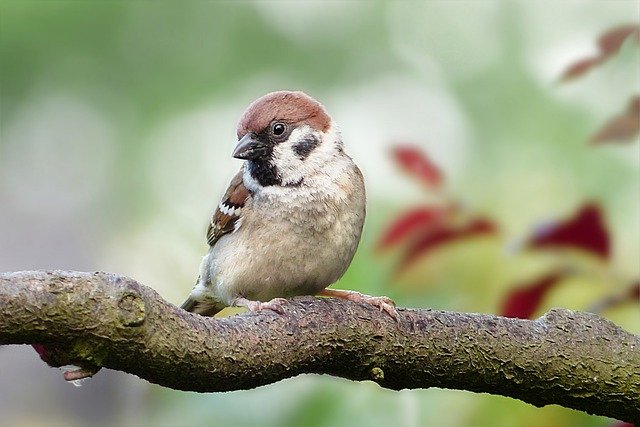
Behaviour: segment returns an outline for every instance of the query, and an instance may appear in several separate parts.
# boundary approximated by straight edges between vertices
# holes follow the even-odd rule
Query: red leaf
[[[602,58],[604,59],[618,52],[624,42],[629,36],[633,36],[637,42],[640,42],[640,25],[634,24],[629,25],[625,25],[613,28],[607,31],[600,36],[597,43],[601,53]]]
[[[549,274],[523,286],[520,286],[508,292],[506,297],[502,304],[501,315],[506,317],[526,319],[530,319],[539,307],[543,299],[551,288],[560,281],[567,273],[557,271]]]
[[[45,362],[47,362],[47,358],[46,349],[44,345],[43,344],[35,343],[36,344],[32,344],[32,346],[38,354],[41,359]]]
[[[597,205],[589,203],[585,205],[571,218],[567,220],[551,224],[534,232],[534,234],[527,243],[526,247],[533,248],[546,248],[550,247],[571,248],[579,249],[593,254],[603,259],[609,259],[610,255],[610,243],[609,234],[603,222],[601,211]]]
[[[436,188],[440,186],[443,180],[442,174],[438,167],[424,154],[418,149],[414,147],[404,146],[400,146],[393,149],[393,154],[396,161],[405,171],[417,178],[424,183],[431,187]]]
[[[386,249],[396,244],[420,230],[437,227],[441,224],[442,220],[452,212],[452,209],[446,208],[438,208],[422,207],[404,213],[392,223],[387,229],[383,237],[377,245],[378,249]]]
[[[636,301],[640,300],[640,280],[639,280],[631,287],[630,287],[628,292],[627,293],[627,299],[630,301]]]
[[[561,81],[567,81],[573,79],[582,75],[597,65],[603,62],[613,55],[618,52],[623,43],[628,37],[633,36],[636,41],[640,42],[640,26],[636,24],[626,25],[613,28],[607,31],[600,36],[597,41],[599,51],[596,56],[582,59],[574,62],[562,73]]]
[[[611,427],[635,427],[635,424],[627,423],[629,422],[620,421],[616,421],[609,426]]]
[[[58,367],[72,363],[68,362],[68,356],[64,348],[57,347],[53,345],[47,345],[39,343],[36,343],[31,345],[38,354],[43,361],[52,367]]]
[[[58,367],[64,364],[59,361],[58,352],[53,348],[49,346],[45,346],[44,344],[36,343],[31,345],[38,354],[41,360],[45,362],[48,365],[52,367]]]
[[[601,143],[613,142],[630,141],[640,134],[640,96],[635,96],[630,100],[625,112],[611,119],[591,138],[591,142],[596,144]]]
[[[450,225],[445,225],[434,229],[430,229],[420,237],[413,242],[407,251],[400,265],[399,270],[403,269],[412,263],[417,259],[447,243],[463,239],[481,235],[494,234],[497,232],[497,228],[493,222],[483,218],[475,218],[465,225],[457,228]]]
[[[589,57],[576,61],[566,68],[560,77],[560,81],[563,82],[569,81],[582,75],[601,62],[601,57]]]

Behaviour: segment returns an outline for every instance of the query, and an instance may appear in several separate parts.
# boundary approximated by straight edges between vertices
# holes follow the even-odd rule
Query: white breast
[[[208,273],[215,292],[220,299],[228,304],[238,296],[265,301],[277,297],[287,297],[295,295],[315,294],[336,281],[343,275],[351,261],[358,245],[365,216],[365,191],[361,175],[349,157],[344,155],[337,167],[318,176],[307,177],[303,187],[285,188],[277,186],[265,187],[255,192],[243,210],[242,226],[236,232],[222,237],[211,250]]]

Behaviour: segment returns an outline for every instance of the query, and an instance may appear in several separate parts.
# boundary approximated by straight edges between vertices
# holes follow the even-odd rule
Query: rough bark
[[[491,315],[424,310],[400,309],[398,322],[368,306],[345,301],[302,297],[291,299],[283,316],[269,311],[239,315],[227,318],[206,318],[186,312],[163,300],[155,291],[131,280],[110,273],[50,272],[24,272],[0,274],[0,344],[45,344],[50,364],[75,364],[90,372],[106,367],[132,373],[151,382],[175,389],[206,392],[248,389],[305,373],[327,374],[355,380],[371,380],[389,389],[440,387],[509,396],[537,406],[554,404],[636,423],[640,423],[640,338],[593,314],[555,308],[537,320],[510,319]]]

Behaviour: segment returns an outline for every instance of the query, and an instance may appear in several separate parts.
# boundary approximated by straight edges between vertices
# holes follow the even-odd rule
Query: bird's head
[[[238,143],[233,153],[233,157],[248,161],[245,167],[258,186],[273,186],[296,187],[302,184],[305,177],[321,172],[334,158],[342,153],[342,140],[330,117],[319,102],[302,92],[281,91],[270,93],[251,103],[240,119],[237,129]]]

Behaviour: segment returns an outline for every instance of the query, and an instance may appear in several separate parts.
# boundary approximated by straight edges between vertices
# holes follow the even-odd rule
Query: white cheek
[[[300,180],[305,174],[305,162],[295,153],[294,146],[308,135],[313,130],[307,126],[303,126],[293,130],[287,141],[276,145],[274,148],[273,158],[279,174],[284,184],[293,183]]]
[[[292,131],[288,139],[274,147],[272,161],[284,186],[290,185],[305,180],[323,180],[331,183],[341,171],[343,166],[351,165],[351,159],[342,152],[342,142],[339,128],[333,122],[329,129],[324,133],[318,131],[307,125],[300,126]],[[303,160],[294,148],[303,140],[311,135],[315,136],[320,142]],[[263,189],[248,172],[245,167],[244,183],[252,192]],[[333,166],[328,168],[330,162]]]
[[[314,162],[318,168],[322,168],[327,162],[334,160],[337,154],[343,145],[340,132],[338,126],[332,122],[331,126],[324,134],[316,135],[323,143],[319,144],[310,154],[307,160],[309,162]]]
[[[261,189],[262,187],[258,182],[258,181],[253,178],[249,171],[249,168],[245,166],[243,172],[243,182],[247,189],[252,192],[255,192]]]
[[[337,147],[342,149],[343,145],[342,136],[339,125],[332,121],[328,130],[324,134],[324,139],[327,143],[323,150],[332,150]]]

